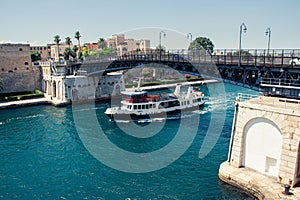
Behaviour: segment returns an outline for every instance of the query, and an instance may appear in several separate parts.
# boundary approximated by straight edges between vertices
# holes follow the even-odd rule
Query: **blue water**
[[[105,165],[90,154],[77,131],[74,121],[74,113],[84,111],[86,105],[80,105],[75,108],[71,106],[65,107],[39,106],[0,111],[0,199],[253,199],[239,190],[219,181],[218,176],[218,169],[220,164],[227,159],[234,108],[234,100],[238,92],[252,93],[256,92],[237,86],[225,84],[226,94],[214,95],[199,112],[181,115],[186,119],[192,119],[197,116],[201,118],[197,133],[190,146],[179,159],[161,169],[144,173],[130,173],[117,170]],[[175,116],[166,120],[155,122],[159,126],[164,125],[157,135],[147,138],[138,138],[125,134],[135,126],[145,127],[150,123],[141,121],[134,124],[122,122],[126,130],[121,130],[114,122],[110,121],[103,113],[109,104],[108,102],[100,102],[95,104],[94,109],[99,123],[107,138],[120,148],[133,152],[139,153],[152,152],[162,148],[173,140],[177,132],[182,119]],[[217,143],[212,147],[212,151],[204,158],[199,158],[199,151],[209,128],[209,123],[213,120],[217,122],[223,120],[218,118],[222,113],[227,116],[220,137],[216,139]],[[219,84],[213,84],[210,90],[202,88],[207,96]],[[117,159],[118,155],[111,153],[111,159]],[[183,126],[188,127],[188,122]],[[85,119],[89,119],[88,114]]]

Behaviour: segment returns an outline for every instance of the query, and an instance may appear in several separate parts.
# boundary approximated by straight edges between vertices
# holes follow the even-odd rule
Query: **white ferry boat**
[[[151,95],[146,91],[136,90],[132,92],[126,91],[122,92],[122,98],[120,106],[113,106],[105,111],[105,114],[112,119],[128,120],[129,119],[153,118],[157,118],[166,117],[166,114],[172,113],[176,113],[187,110],[195,110],[204,105],[204,93],[193,90],[193,86],[189,86],[186,93],[181,93],[180,89],[182,84],[177,84],[176,88],[174,93],[169,94]]]

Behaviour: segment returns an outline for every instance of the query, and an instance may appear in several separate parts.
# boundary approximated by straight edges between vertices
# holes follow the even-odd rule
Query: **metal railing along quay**
[[[296,99],[287,98],[275,97],[270,97],[262,95],[255,95],[242,93],[238,93],[238,95],[236,99],[236,101],[241,102],[249,101],[249,102],[261,105],[270,106],[276,108],[283,108],[288,110],[288,109],[300,111],[300,100]]]

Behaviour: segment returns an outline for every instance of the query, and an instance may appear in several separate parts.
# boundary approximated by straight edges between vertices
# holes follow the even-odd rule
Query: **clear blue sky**
[[[131,35],[137,39],[151,39],[151,46],[156,46],[158,42],[158,34],[160,30],[167,30],[167,37],[162,39],[163,43],[170,48],[181,48],[180,42],[170,35],[170,29],[183,34],[182,41],[187,33],[192,33],[193,37],[202,36],[209,37],[214,43],[216,48],[238,48],[239,36],[239,27],[243,21],[249,30],[242,36],[243,49],[254,48],[267,48],[267,38],[265,31],[267,27],[271,27],[271,48],[300,48],[300,0],[294,0],[212,0],[99,0],[44,0],[10,0],[1,2],[0,23],[0,42],[17,42],[43,45],[53,42],[53,36],[57,34],[61,36],[62,40],[69,35],[76,42],[73,36],[78,29],[82,35],[82,42],[95,42],[100,37],[108,38],[113,34],[120,33],[130,36],[130,30],[135,29],[140,35]],[[143,27],[159,27],[147,32]]]

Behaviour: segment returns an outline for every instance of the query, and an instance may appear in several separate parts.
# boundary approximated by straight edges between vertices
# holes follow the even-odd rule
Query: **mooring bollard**
[[[290,193],[289,191],[291,186],[287,184],[284,184],[283,188],[284,186],[284,192],[283,193],[287,195],[291,194]]]

